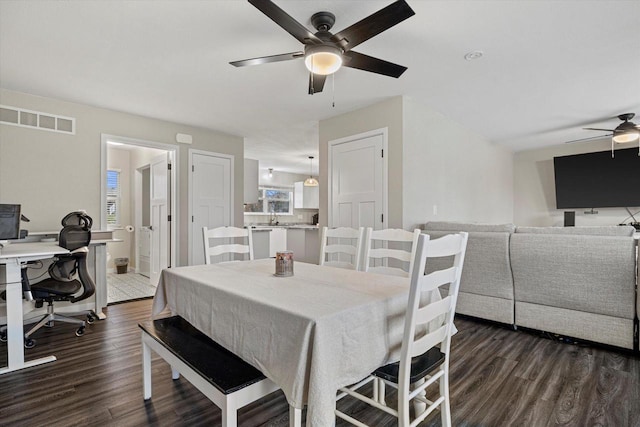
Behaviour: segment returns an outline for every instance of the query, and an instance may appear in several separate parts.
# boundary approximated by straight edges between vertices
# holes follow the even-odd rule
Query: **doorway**
[[[112,304],[136,299],[153,297],[161,270],[175,264],[176,230],[172,225],[176,209],[172,195],[175,194],[177,171],[177,146],[102,134],[102,172],[103,176],[101,222],[102,228],[114,230],[113,237],[119,241],[107,243],[107,303]]]

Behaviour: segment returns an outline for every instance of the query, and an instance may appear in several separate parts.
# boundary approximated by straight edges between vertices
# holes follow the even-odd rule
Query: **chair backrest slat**
[[[404,250],[398,249],[375,248],[369,250],[369,258],[375,258],[379,259],[384,258],[394,258],[401,261],[406,262],[411,262],[411,253]]]
[[[443,316],[439,323],[444,323],[444,315],[448,313],[448,311],[452,309],[452,296],[447,296],[439,301],[433,302],[424,307],[420,308],[416,314],[415,322],[417,326],[424,325],[429,323],[437,319],[441,316]]]
[[[444,270],[438,270],[424,276],[420,278],[420,287],[423,292],[433,291],[443,285],[450,283],[455,280],[455,278],[458,272],[456,267],[451,267]]]
[[[412,347],[412,357],[414,357],[423,354],[435,346],[442,343],[448,335],[448,333],[446,325],[442,325],[434,331],[427,334],[414,341]]]
[[[205,264],[211,264],[211,258],[217,256],[231,253],[248,254],[250,260],[254,260],[252,234],[250,228],[241,228],[228,226],[209,229],[203,226],[203,238],[205,254]],[[235,243],[236,239],[246,240],[246,243]],[[224,238],[224,241],[219,241]]]
[[[411,232],[401,229],[392,229],[374,230],[370,227],[366,229],[365,236],[363,270],[365,271],[406,277],[410,276],[412,270],[415,257],[418,238],[421,232],[418,228]],[[408,263],[408,271],[399,266],[403,263]]]
[[[216,256],[221,255],[227,253],[235,253],[244,254],[249,253],[249,249],[246,245],[238,244],[223,244],[210,248],[209,253],[210,256]]]
[[[337,244],[335,245],[327,245],[325,248],[325,253],[330,254],[339,253],[343,253],[352,255],[356,255],[357,249],[355,246]]]
[[[321,239],[320,260],[319,265],[324,265],[359,270],[360,268],[361,249],[363,238],[364,228],[355,229],[346,227],[342,227],[331,229],[323,226]]]

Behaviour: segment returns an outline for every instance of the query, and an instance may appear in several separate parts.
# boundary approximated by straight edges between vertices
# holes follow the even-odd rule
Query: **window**
[[[293,215],[293,193],[291,188],[277,188],[259,187],[259,198],[257,203],[247,204],[244,207],[244,213],[255,213],[268,214],[272,213]]]
[[[116,226],[120,224],[120,207],[121,203],[120,199],[121,195],[120,171],[111,169],[107,171],[107,201],[106,205],[107,215],[107,226]]]

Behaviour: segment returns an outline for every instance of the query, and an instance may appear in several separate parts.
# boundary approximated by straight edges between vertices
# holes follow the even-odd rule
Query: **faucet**
[[[279,223],[277,214],[272,210],[270,214],[269,223],[269,225],[278,225]]]

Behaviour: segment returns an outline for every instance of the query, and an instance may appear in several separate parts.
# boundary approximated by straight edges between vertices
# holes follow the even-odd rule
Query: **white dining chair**
[[[364,245],[364,253],[363,270],[367,272],[405,277],[409,278],[415,257],[418,238],[421,232],[418,228],[412,232],[401,229],[390,229],[374,230],[370,227],[366,229]],[[381,380],[376,380],[373,385],[374,389],[374,398],[382,404],[385,404],[385,383]],[[402,266],[406,266],[406,271]]]
[[[374,230],[370,227],[368,227],[365,234],[364,249],[364,263],[363,270],[369,272],[406,277],[410,276],[416,251],[416,244],[421,231],[416,229],[412,232],[400,229],[392,229]],[[408,270],[402,268],[403,263],[408,265]],[[408,249],[409,244],[412,246]]]
[[[353,386],[340,389],[337,398],[339,400],[349,395],[365,402],[398,418],[398,425],[404,427],[417,425],[436,409],[440,409],[442,426],[452,426],[449,396],[449,374],[450,346],[453,327],[453,322],[468,236],[466,232],[452,234],[430,241],[429,235],[421,234],[418,239],[415,262],[412,269],[408,304],[405,319],[401,350],[400,361],[378,368],[372,375]],[[393,408],[361,393],[357,390],[369,382],[379,379],[398,390],[398,400],[397,407]],[[425,268],[429,258],[453,256],[453,266],[445,269],[425,274]],[[437,382],[439,386],[438,397],[432,401],[426,398],[425,390]],[[411,401],[423,403],[423,410],[416,412],[413,421],[410,417],[409,406]],[[337,416],[355,425],[365,425],[353,417],[336,409]],[[450,285],[444,299],[439,297],[440,288],[446,285]],[[430,302],[420,303],[426,300]]]
[[[210,229],[203,226],[203,236],[205,259],[205,264],[212,264],[212,257],[218,257],[217,262],[228,260],[221,256],[228,254],[248,254],[249,261],[254,259],[252,234],[250,228],[240,228],[227,226]],[[246,239],[246,243],[236,243],[238,239]]]
[[[320,260],[319,265],[324,265],[359,270],[360,266],[361,252],[364,230],[364,226],[357,229],[345,227],[331,228],[323,227],[322,232],[321,241]]]

